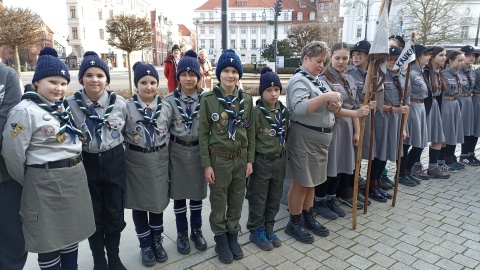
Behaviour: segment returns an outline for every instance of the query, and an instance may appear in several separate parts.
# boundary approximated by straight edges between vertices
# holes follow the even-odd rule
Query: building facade
[[[227,47],[235,50],[240,57],[242,62],[248,64],[258,62],[262,62],[261,54],[274,40],[275,30],[274,21],[275,11],[274,13],[275,0],[229,0],[227,17],[228,21],[227,42]],[[205,48],[208,52],[208,58],[217,60],[222,51],[222,32],[221,9],[221,0],[209,0],[199,7],[195,9],[195,16],[193,22],[196,28],[197,45],[198,49]],[[317,15],[316,0],[283,0],[281,4],[282,8],[277,24],[277,40],[286,40],[288,31],[292,25],[302,23],[317,23]]]
[[[111,63],[113,67],[127,67],[127,52],[108,45],[108,34],[105,29],[107,20],[113,16],[122,14],[129,15],[135,15],[138,17],[150,19],[150,1],[146,0],[66,0],[69,33],[68,44],[72,47],[73,53],[78,58],[77,65],[83,60],[83,54],[87,51],[94,51],[103,59]],[[131,53],[131,64],[135,63],[136,61],[153,62],[153,50],[149,48],[142,51],[136,51]]]

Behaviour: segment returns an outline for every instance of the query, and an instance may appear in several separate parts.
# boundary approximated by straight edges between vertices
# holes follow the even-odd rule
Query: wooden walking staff
[[[376,33],[369,54],[370,64],[367,71],[365,86],[365,96],[363,105],[369,105],[370,89],[372,83],[377,87],[379,83],[378,78],[380,63],[381,61],[385,62],[388,56],[388,13],[392,0],[382,0],[379,13],[380,15]],[[361,117],[359,140],[357,148],[357,153],[355,165],[354,186],[352,221],[352,229],[355,230],[357,221],[357,207],[358,185],[358,181],[362,156],[362,149],[366,117]],[[377,70],[373,69],[377,66]],[[383,82],[385,74],[383,74]],[[383,101],[382,106],[383,108]]]
[[[399,131],[399,136],[397,154],[397,165],[395,179],[395,184],[393,196],[392,201],[392,207],[395,207],[397,193],[398,191],[399,178],[401,162],[401,158],[403,149],[403,141],[402,137],[403,131],[406,126],[407,118],[408,114],[402,114],[400,130]],[[411,68],[411,60],[407,66],[407,70],[406,75],[404,91],[402,99],[402,105],[405,106],[408,104],[406,102],[408,93],[409,79]],[[410,41],[405,48],[407,51],[410,44]],[[414,33],[412,33],[412,38],[414,37]],[[404,53],[402,51],[401,58]],[[413,57],[415,54],[413,50]],[[410,47],[413,49],[413,45]]]

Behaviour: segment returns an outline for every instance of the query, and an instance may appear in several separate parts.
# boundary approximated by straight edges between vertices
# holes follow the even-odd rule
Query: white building
[[[242,0],[229,1],[228,16],[227,47],[235,50],[240,57],[242,62],[248,64],[265,60],[260,58],[262,50],[267,48],[269,44],[272,44],[274,39],[274,13],[275,0],[252,1]],[[195,17],[193,21],[196,27],[198,47],[207,49],[210,59],[218,59],[222,51],[221,5],[221,1],[215,0],[209,0],[195,10]],[[282,0],[282,10],[278,19],[278,24],[277,40],[283,40],[287,38],[287,32],[293,24],[302,23],[312,23],[316,22],[316,11],[315,0]]]
[[[107,19],[115,15],[124,14],[133,14],[139,17],[144,17],[150,21],[150,0],[66,0],[67,11],[68,15],[69,38],[68,40],[69,44],[72,48],[73,52],[78,58],[78,64],[83,58],[83,54],[87,51],[95,51],[102,59],[112,61],[113,67],[126,67],[127,63],[126,59],[127,55],[125,51],[111,47],[107,42],[108,34],[105,30]],[[131,52],[131,63],[138,61],[153,62],[152,50],[149,49],[142,51]]]

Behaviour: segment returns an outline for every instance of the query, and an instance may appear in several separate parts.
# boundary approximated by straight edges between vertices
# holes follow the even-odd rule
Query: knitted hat
[[[259,88],[259,92],[260,96],[261,96],[264,90],[272,86],[277,86],[280,88],[280,92],[282,89],[282,85],[280,81],[279,77],[275,72],[274,73],[270,67],[263,67],[261,71],[260,83]]]
[[[433,51],[433,48],[430,47],[430,48],[420,44],[414,44],[414,48],[417,60],[421,55],[421,54],[429,51]]]
[[[239,79],[241,79],[243,75],[243,68],[240,59],[233,49],[226,49],[220,56],[217,64],[216,71],[216,76],[219,81],[220,81],[220,75],[223,70],[227,67],[233,67],[238,70],[239,75]]]
[[[172,46],[172,48],[171,52],[173,53],[175,49],[176,50],[180,50],[180,49],[179,45],[176,44]]]
[[[391,46],[389,49],[389,54],[390,58],[398,58],[400,55],[402,51],[402,49],[400,47],[396,46]]]
[[[107,80],[107,84],[111,83],[110,82],[110,77],[109,68],[107,64],[98,56],[98,54],[93,51],[87,51],[83,56],[83,60],[81,63],[78,74],[78,80],[82,79],[87,69],[91,67],[96,67],[101,69],[105,72]]]
[[[194,72],[197,76],[199,80],[201,76],[200,71],[200,66],[199,61],[197,58],[197,54],[192,50],[188,50],[185,54],[179,61],[177,67],[176,79],[179,80],[180,74],[185,71],[190,71]]]
[[[134,84],[137,89],[139,80],[145,76],[151,76],[155,78],[157,82],[157,86],[159,82],[159,77],[158,73],[156,69],[153,65],[149,64],[142,63],[140,60],[133,65],[134,77]]]
[[[368,54],[370,54],[369,53],[371,46],[370,42],[363,40],[355,44],[351,50],[351,52],[355,51],[359,51],[364,52]]]
[[[32,79],[32,83],[33,83],[47,77],[54,76],[61,76],[67,79],[68,84],[70,81],[70,76],[69,72],[65,63],[58,58],[58,55],[56,50],[50,47],[44,47],[40,52],[37,62],[34,75]]]
[[[479,53],[475,51],[475,50],[472,46],[468,45],[463,46],[460,50],[466,54],[474,54],[476,59],[478,56],[479,58]]]

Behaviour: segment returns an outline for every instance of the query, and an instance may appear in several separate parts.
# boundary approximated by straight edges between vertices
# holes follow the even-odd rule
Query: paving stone
[[[420,234],[420,239],[433,243],[437,245],[443,242],[445,240],[441,238],[436,236],[429,233],[425,233],[421,235]]]
[[[398,239],[401,241],[410,244],[414,246],[415,246],[419,245],[422,241],[422,240],[416,237],[411,235],[406,234]],[[420,233],[419,235],[421,235]]]
[[[297,250],[293,250],[286,255],[281,255],[283,256],[288,260],[292,262],[295,262],[305,257],[305,254]]]
[[[441,257],[434,254],[425,250],[420,250],[414,254],[412,255],[431,264],[434,264],[441,259],[442,259]]]
[[[214,269],[220,269],[218,268],[217,268],[214,264],[209,261],[205,261],[191,268],[193,270],[197,270]]]
[[[391,258],[403,263],[409,265],[413,264],[417,259],[417,258],[413,256],[402,251],[397,251],[391,255],[390,256]]]
[[[287,270],[298,269],[299,266],[296,266],[298,265],[289,261],[286,261],[281,264],[275,267],[275,269],[282,270]]]
[[[258,269],[262,267],[265,268],[269,266],[265,261],[262,261],[259,257],[255,256],[247,256],[240,260],[239,261],[240,263],[248,269]]]
[[[334,242],[338,245],[345,248],[348,248],[356,244],[357,243],[353,240],[347,238],[341,235],[338,236],[338,237],[333,240],[333,242]]]
[[[458,234],[462,231],[461,229],[448,224],[444,224],[442,225],[438,228],[446,231],[446,232],[454,234]]]
[[[479,264],[478,258],[475,260],[471,258],[465,256],[461,254],[457,254],[452,258],[452,262],[453,261],[460,264],[470,268],[474,268],[475,267]]]
[[[373,265],[373,262],[369,260],[364,258],[357,255],[354,255],[345,261],[361,269],[366,269]]]
[[[354,239],[354,240],[359,243],[365,246],[370,247],[376,244],[377,242],[377,241],[369,237],[364,235],[361,235]]]
[[[469,249],[463,254],[466,256],[470,258],[478,260],[480,257],[480,253],[479,251],[471,250],[473,249]]]
[[[388,256],[395,252],[395,248],[390,247],[382,243],[378,243],[372,247],[372,249],[383,254]]]
[[[448,241],[454,242],[454,243],[458,244],[462,244],[467,241],[467,239],[461,236],[454,234],[450,233],[446,233],[446,234],[442,236],[442,238]]]
[[[343,254],[343,252],[348,251],[340,247],[335,248],[338,249],[343,249],[338,251],[334,249],[330,251],[330,253],[325,251],[318,248],[313,249],[307,252],[306,255],[320,262],[321,262],[330,257],[332,253],[333,254],[337,254],[337,252],[339,252]]]
[[[417,246],[417,247],[424,250],[428,251],[435,246],[436,246],[435,244],[425,241],[424,241]]]
[[[410,244],[403,242],[396,246],[396,250],[397,249],[406,253],[412,255],[418,251],[420,249]]]
[[[320,263],[312,258],[308,257],[304,257],[295,263],[296,267],[300,267],[304,269],[314,269],[318,268],[319,264]]]
[[[385,268],[383,269],[388,269],[390,266],[396,262],[397,261],[393,259],[380,253],[376,253],[369,257],[368,259],[377,264],[383,267]]]
[[[272,266],[276,266],[280,264],[286,260],[286,258],[274,252],[266,252],[265,254],[259,255],[260,259]]]
[[[398,262],[396,263],[390,267],[390,270],[410,270],[415,269],[401,262]]]
[[[331,256],[323,262],[323,264],[332,268],[332,269],[339,270],[348,269],[346,268],[350,267],[350,264],[337,257],[333,256]],[[315,269],[321,269],[321,267],[317,267],[319,268],[312,268]]]
[[[370,256],[375,253],[377,252],[367,247],[360,244],[356,244],[356,245],[349,248],[349,250],[361,256],[362,257],[366,258]]]
[[[442,259],[435,264],[443,269],[454,270],[462,270],[465,268],[464,266],[454,262],[450,260],[444,259]]]
[[[432,270],[441,269],[436,266],[425,261],[421,260],[416,260],[411,266],[415,268],[415,269],[422,270],[429,269],[427,270]]]
[[[331,250],[330,253],[339,258],[343,260],[345,260],[353,256],[354,254],[353,252],[343,247],[340,247],[340,246]]]
[[[457,253],[462,253],[468,248],[465,246],[468,242],[468,241],[462,245],[460,245],[450,242],[444,241],[446,242],[441,243],[440,246],[453,251]]]
[[[445,248],[441,247],[437,245],[438,246],[435,246],[430,250],[432,253],[442,257],[449,260],[450,259],[455,255],[452,251]]]

